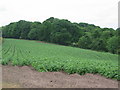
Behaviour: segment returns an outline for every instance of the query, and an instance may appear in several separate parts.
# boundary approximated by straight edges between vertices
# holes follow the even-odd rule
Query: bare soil
[[[104,77],[99,75],[87,74],[80,76],[82,75],[74,74],[68,75],[68,74],[61,72],[40,72],[36,71],[31,67],[25,66],[21,67],[15,66],[2,66],[2,82],[3,80],[2,87],[5,88],[118,88],[118,82],[117,80],[107,79]]]

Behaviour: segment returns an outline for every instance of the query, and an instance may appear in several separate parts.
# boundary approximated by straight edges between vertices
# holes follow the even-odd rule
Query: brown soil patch
[[[65,46],[65,45],[58,44],[52,43],[41,41],[36,41],[39,43],[51,44],[54,45]]]
[[[109,79],[106,79],[106,78],[99,75],[88,74],[84,75],[81,76],[77,74],[73,74],[69,75],[65,73],[59,72],[38,72],[34,70],[30,67],[26,66],[21,67],[15,66],[2,66],[2,74],[3,78],[2,79],[4,83],[3,83],[3,87],[6,88],[11,88],[15,87],[16,89],[16,87],[23,88],[118,88],[118,81]]]
[[[2,84],[2,88],[21,88],[21,86],[19,84],[7,82],[3,82]]]

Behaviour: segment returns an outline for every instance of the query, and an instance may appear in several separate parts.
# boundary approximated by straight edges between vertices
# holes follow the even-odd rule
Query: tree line
[[[51,17],[42,22],[33,22],[22,20],[21,20],[17,22],[9,23],[11,24],[2,27],[2,31],[4,39],[5,38],[10,38],[21,39],[38,40],[53,43],[69,46],[80,47],[78,48],[89,49],[99,51],[110,52],[116,54],[118,54],[120,50],[119,47],[119,45],[120,41],[118,40],[120,33],[120,28],[119,28],[115,30],[111,28],[101,28],[92,24],[84,23],[72,23],[69,21],[65,19],[60,19],[52,17]]]

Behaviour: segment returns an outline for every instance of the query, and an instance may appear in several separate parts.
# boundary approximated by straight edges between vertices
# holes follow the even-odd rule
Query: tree
[[[33,30],[32,28],[28,35],[28,38],[32,40],[37,40],[38,39],[37,34],[38,34],[36,29],[34,28]]]
[[[120,28],[117,28],[115,32],[115,36],[120,36]]]
[[[3,37],[8,38],[15,38],[19,39],[20,38],[25,39],[38,40],[42,41],[51,42],[59,44],[66,45],[74,46],[86,49],[90,49],[100,51],[108,51],[114,53],[118,53],[118,51],[116,47],[118,47],[117,40],[120,34],[120,28],[119,28],[115,30],[111,28],[101,28],[98,26],[93,25],[95,24],[81,23],[72,23],[66,19],[60,19],[52,17],[51,17],[42,22],[43,23],[37,22],[28,22],[30,21],[21,20],[17,22],[10,23],[10,24],[3,27],[2,28],[3,33]]]
[[[71,34],[68,32],[67,32],[65,28],[61,30],[63,31],[61,32],[56,32],[51,35],[51,42],[60,44],[65,45],[70,45],[71,41]]]
[[[41,23],[39,22],[35,22],[31,23],[31,25],[30,30],[28,34],[28,38],[32,40],[39,40],[39,36],[40,38],[39,34],[41,29]]]
[[[87,49],[91,49],[90,48],[92,42],[92,39],[90,34],[86,34],[86,35],[81,37],[78,42],[78,46],[81,48]]]
[[[31,29],[30,30],[31,22],[26,21],[22,20],[21,20],[17,23],[19,23],[19,28],[21,31],[21,33],[20,38],[24,39],[28,39],[28,33],[29,33]]]
[[[93,40],[91,46],[90,46],[92,50],[103,51],[107,51],[106,44],[104,40],[102,39],[96,38],[98,39]]]
[[[119,49],[120,49],[119,44],[120,46],[120,39],[119,41],[118,37],[114,36],[110,38],[107,43],[107,48],[109,52],[114,53],[118,53]],[[120,38],[120,37],[119,36],[119,38]]]
[[[50,42],[51,41],[50,38],[52,30],[54,30],[54,28],[52,27],[54,27],[52,23],[48,21],[44,21],[41,26],[41,30],[39,34],[40,34],[40,36],[39,40]]]

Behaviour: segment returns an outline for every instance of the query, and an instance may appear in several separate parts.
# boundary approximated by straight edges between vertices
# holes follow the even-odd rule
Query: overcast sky
[[[118,1],[120,0],[0,0],[0,26],[3,26],[8,24],[11,22],[13,22],[21,20],[34,21],[38,21],[42,22],[47,19],[47,18],[52,17],[63,19],[67,19],[72,22],[84,22],[97,25],[103,28],[106,27],[112,28],[116,29],[118,26]]]

